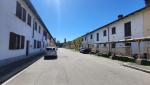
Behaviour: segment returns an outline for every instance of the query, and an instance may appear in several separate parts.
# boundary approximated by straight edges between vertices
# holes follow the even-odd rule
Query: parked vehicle
[[[79,50],[81,54],[84,50],[84,48],[81,48]]]
[[[89,54],[91,51],[91,49],[87,48],[80,48],[80,53]]]
[[[47,47],[45,53],[44,59],[57,59],[57,48],[53,47]]]

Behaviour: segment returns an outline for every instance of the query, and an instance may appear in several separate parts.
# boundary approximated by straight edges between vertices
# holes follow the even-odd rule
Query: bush
[[[125,62],[128,62],[135,63],[135,59],[124,56],[112,56],[112,60],[117,60]],[[98,56],[101,56],[106,58],[110,58],[110,54],[103,54],[99,53]]]
[[[98,56],[102,56],[102,53],[97,53]]]
[[[145,65],[150,66],[150,61],[144,60],[142,60],[141,63],[141,65]]]
[[[135,62],[135,60],[131,58],[123,56],[113,56],[112,58],[113,60],[117,60],[127,62]]]
[[[103,57],[108,58],[109,58],[109,55],[107,54],[102,54]]]

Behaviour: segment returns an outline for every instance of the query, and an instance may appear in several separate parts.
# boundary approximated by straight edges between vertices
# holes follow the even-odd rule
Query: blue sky
[[[41,17],[47,27],[52,35],[54,37],[58,40],[62,42],[64,41],[64,38],[67,38],[67,40],[72,40],[86,33],[98,28],[111,22],[117,19],[117,16],[120,14],[126,15],[139,9],[143,7],[144,7],[144,0],[31,0],[37,11]]]

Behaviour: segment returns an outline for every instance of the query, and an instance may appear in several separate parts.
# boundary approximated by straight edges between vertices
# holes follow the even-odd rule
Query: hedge
[[[112,58],[113,60],[117,60],[127,62],[134,62],[136,61],[132,58],[127,57],[123,56],[113,56]]]
[[[150,66],[150,61],[144,60],[142,60],[141,63],[141,65],[145,65]]]

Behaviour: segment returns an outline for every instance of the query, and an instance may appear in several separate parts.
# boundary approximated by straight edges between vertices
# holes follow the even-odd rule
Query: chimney
[[[122,15],[118,15],[118,19],[121,19],[125,16]]]
[[[145,0],[145,4],[146,8],[148,6],[150,6],[150,0]]]

